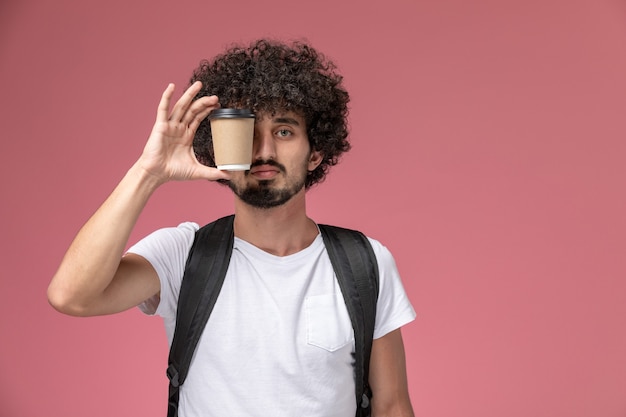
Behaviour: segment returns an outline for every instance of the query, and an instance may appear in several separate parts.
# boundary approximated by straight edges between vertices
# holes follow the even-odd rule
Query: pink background
[[[135,310],[113,317],[79,319],[59,315],[47,305],[45,289],[71,239],[138,156],[152,125],[159,96],[169,81],[177,83],[179,93],[199,60],[216,54],[232,41],[247,41],[257,37],[305,38],[337,62],[352,94],[351,121],[354,149],[332,173],[326,182],[310,193],[310,214],[318,221],[359,228],[385,243],[394,253],[419,319],[404,329],[411,396],[417,415],[433,417],[626,416],[626,2],[615,0],[458,0],[351,2],[321,0],[304,3],[283,0],[230,2],[3,0],[0,4],[0,81],[2,278],[0,282],[0,417],[62,416],[165,416],[167,346],[160,320],[145,317]],[[210,183],[170,183],[157,192],[138,223],[133,241],[156,228],[190,220],[205,223],[232,210],[230,192]]]

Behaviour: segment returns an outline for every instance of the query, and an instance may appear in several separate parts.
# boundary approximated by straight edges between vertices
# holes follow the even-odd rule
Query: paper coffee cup
[[[212,111],[208,116],[211,128],[215,162],[218,169],[223,170],[249,170],[251,164],[255,117],[253,111],[246,109],[219,108]]]

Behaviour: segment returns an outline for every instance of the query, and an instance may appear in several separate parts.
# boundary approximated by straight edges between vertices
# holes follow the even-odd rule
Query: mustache
[[[277,168],[282,172],[286,172],[286,167],[283,165],[271,159],[266,159],[268,160],[257,160],[255,161],[251,164],[250,169],[254,168],[255,167],[263,165],[267,165],[272,166]]]

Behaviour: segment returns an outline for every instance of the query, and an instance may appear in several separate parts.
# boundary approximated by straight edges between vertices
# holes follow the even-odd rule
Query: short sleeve
[[[401,280],[394,258],[388,249],[379,242],[373,239],[369,238],[371,244],[377,259],[379,270],[379,293],[376,312],[376,320],[374,332],[374,339],[380,338],[392,331],[397,329],[414,320],[416,316],[415,311],[409,300]]]
[[[143,257],[151,264],[157,273],[160,281],[160,293],[142,303],[138,306],[143,313],[171,318],[175,317],[179,292],[189,251],[194,241],[195,233],[199,228],[198,224],[191,222],[186,222],[174,227],[159,229],[144,238],[130,248],[126,253],[132,253]]]

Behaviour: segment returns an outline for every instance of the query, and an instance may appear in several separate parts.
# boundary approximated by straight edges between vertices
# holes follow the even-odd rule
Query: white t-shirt
[[[297,253],[282,257],[272,255],[236,237],[229,268],[221,291],[197,348],[186,380],[180,389],[179,412],[180,417],[279,416],[351,417],[355,415],[354,380],[352,363],[354,336],[347,309],[323,242],[320,234],[310,246]],[[186,261],[198,224],[187,222],[173,228],[159,229],[128,250],[145,258],[154,266],[161,283],[160,298],[147,300],[139,307],[146,313],[163,317],[169,344],[173,338],[178,296]],[[405,293],[393,258],[388,250],[377,241],[370,239],[379,264],[379,292],[374,338],[379,338],[413,320],[415,313]]]

